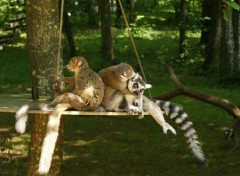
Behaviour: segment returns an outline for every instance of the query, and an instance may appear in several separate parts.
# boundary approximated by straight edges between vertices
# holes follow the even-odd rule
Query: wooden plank
[[[15,113],[19,107],[25,104],[34,103],[38,102],[39,103],[47,103],[47,101],[43,100],[38,101],[34,101],[29,97],[31,97],[30,94],[20,94],[12,95],[4,94],[0,94],[0,112],[13,113]],[[88,111],[81,111],[73,110],[63,111],[63,115],[75,115],[94,116],[129,116],[127,112],[110,112]],[[51,110],[29,110],[29,113],[32,114],[49,114],[52,112],[52,108]],[[138,115],[138,113],[134,113],[133,115]],[[145,115],[150,115],[147,113],[145,113]]]

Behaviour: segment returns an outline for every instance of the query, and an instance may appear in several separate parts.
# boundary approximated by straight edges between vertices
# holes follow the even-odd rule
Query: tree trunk
[[[57,56],[58,48],[57,48],[59,29],[59,17],[58,0],[54,0],[50,1],[46,0],[38,1],[31,0],[27,0],[27,10],[26,14],[27,25],[28,51],[30,64],[32,71],[32,93],[33,99],[46,98],[48,99],[54,97],[54,85],[57,72]]]
[[[48,99],[53,98],[54,94],[54,89],[55,79],[58,73],[57,66],[58,54],[58,50],[57,43],[58,45],[59,25],[59,4],[58,0],[50,0],[52,1],[44,0],[39,1],[33,0],[26,0],[26,11],[27,33],[28,54],[30,65],[32,72],[32,98],[37,99],[41,98]],[[36,171],[38,166],[43,138],[46,131],[46,127],[48,119],[45,115],[35,115],[33,119],[33,125],[31,137],[31,143],[29,149],[29,157],[28,170],[27,175],[32,176],[37,175]],[[56,146],[57,150],[56,150],[54,159],[48,175],[59,175],[60,171],[60,164],[62,156],[62,146],[59,141]],[[60,127],[60,133],[58,139],[62,142],[63,131]],[[62,64],[62,59],[59,58],[61,62]]]
[[[76,56],[77,54],[76,48],[72,33],[72,29],[71,24],[69,20],[68,13],[65,9],[64,11],[63,20],[64,21],[63,25],[64,31],[65,32],[68,43],[70,55],[70,57]]]
[[[121,20],[122,14],[118,0],[116,0],[116,12],[115,23],[115,27],[119,28],[120,26],[121,28]]]
[[[214,4],[212,7],[211,23],[208,34],[208,42],[205,49],[205,59],[203,64],[203,68],[206,72],[207,71],[215,67],[217,67],[217,63],[219,60],[219,55],[221,32],[221,18],[222,14],[221,1],[217,0],[213,0],[213,4]]]
[[[187,57],[186,46],[187,41],[186,40],[186,25],[187,9],[187,4],[186,0],[181,0],[180,3],[180,14],[179,31],[179,60],[182,62],[186,61]]]
[[[233,69],[233,73],[238,76],[239,79],[240,75],[239,77],[240,73],[240,12],[235,10],[233,10],[233,22],[232,20],[233,24],[234,38],[235,49],[234,53],[233,62],[234,63],[233,66],[234,66]],[[237,3],[240,4],[239,0],[237,0]]]
[[[135,7],[134,0],[128,0],[129,2],[128,1],[129,13],[129,23],[134,23],[135,21]]]
[[[205,44],[206,46],[208,42],[209,30],[211,22],[212,10],[214,7],[213,0],[203,0],[202,3],[202,28],[200,40],[200,44]]]
[[[233,66],[234,46],[233,32],[232,17],[232,11],[231,13],[230,11],[228,20],[222,20],[222,30],[221,49],[221,60],[220,69],[221,75],[225,76],[223,77],[228,77],[233,75]]]
[[[98,23],[97,12],[94,10],[93,5],[93,0],[88,0],[87,2],[86,0],[87,6],[87,10],[89,22],[89,25],[92,27],[98,27]]]
[[[113,39],[111,27],[111,17],[110,8],[110,4],[109,0],[98,0],[98,4],[99,8],[101,23],[101,40],[102,54],[102,58],[108,61],[113,61],[114,59],[113,41]]]

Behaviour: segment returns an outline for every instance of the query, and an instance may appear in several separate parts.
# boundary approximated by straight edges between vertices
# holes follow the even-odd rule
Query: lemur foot
[[[174,128],[166,122],[165,121],[162,125],[164,135],[165,134],[167,134],[167,132],[169,129],[172,133],[176,135],[176,132]]]

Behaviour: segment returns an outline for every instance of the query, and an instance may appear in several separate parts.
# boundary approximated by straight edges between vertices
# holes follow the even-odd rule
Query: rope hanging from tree
[[[63,17],[64,1],[65,0],[61,0],[60,16],[59,31],[58,45],[57,58],[57,65],[56,70],[57,68],[56,73],[56,75],[59,76],[60,74],[59,75],[60,71],[60,64],[61,48],[61,41],[62,33]]]
[[[133,48],[134,51],[140,67],[141,72],[143,76],[144,81],[147,82],[143,67],[138,53],[135,43],[133,39],[133,36],[130,29],[125,13],[122,5],[121,0],[118,0],[119,5],[122,13],[125,24],[127,28],[128,32]],[[149,96],[152,100],[152,96],[151,93],[149,89],[147,89],[149,94]]]
[[[118,0],[119,5],[122,13],[125,24],[127,28],[128,32],[133,48],[134,51],[140,67],[141,72],[143,76],[143,80],[144,78],[145,82],[147,82],[143,67],[139,56],[138,53],[135,43],[133,39],[133,37],[129,26],[128,23],[124,10],[122,5],[121,0]],[[57,76],[59,76],[60,70],[60,62],[61,44],[62,28],[63,20],[63,16],[64,4],[64,0],[61,0],[61,8],[60,17],[59,32],[58,45],[57,62],[57,73],[56,71]],[[148,88],[149,97],[152,99],[152,96],[150,91]]]

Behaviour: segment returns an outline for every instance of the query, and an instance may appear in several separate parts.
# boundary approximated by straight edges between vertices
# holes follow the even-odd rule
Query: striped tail
[[[43,175],[48,173],[50,168],[55,147],[58,136],[58,134],[60,122],[62,112],[72,107],[70,106],[72,105],[65,103],[67,104],[58,104],[55,108],[53,112],[51,113],[47,126],[47,130],[46,135],[43,142],[41,154],[39,164],[38,173]]]
[[[163,101],[157,100],[155,103],[165,112],[167,116],[168,116],[178,124],[183,132],[189,146],[189,147],[197,161],[198,165],[202,167],[207,167],[208,165],[208,163],[205,157],[199,142],[198,139],[198,137],[192,123],[189,119],[187,113],[184,112],[182,107],[167,101]]]

